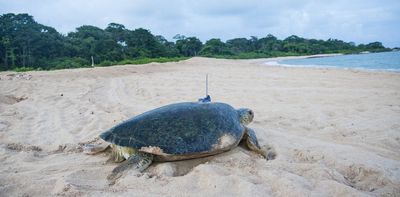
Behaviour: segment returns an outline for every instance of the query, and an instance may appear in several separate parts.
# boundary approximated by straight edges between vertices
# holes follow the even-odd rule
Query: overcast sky
[[[65,34],[82,25],[92,25],[104,28],[111,22],[123,24],[126,28],[131,29],[142,27],[148,29],[155,35],[162,35],[170,41],[175,34],[199,37],[203,42],[211,38],[219,38],[223,40],[240,37],[248,38],[251,36],[264,37],[268,34],[272,34],[282,39],[294,34],[302,37],[322,39],[335,38],[349,42],[353,41],[357,43],[367,43],[380,40],[385,46],[390,47],[400,46],[400,0],[266,0],[244,0],[240,1],[230,0],[112,0],[6,0],[0,0],[0,14],[11,13],[27,13],[34,16],[35,20],[42,24],[54,27],[60,32]]]

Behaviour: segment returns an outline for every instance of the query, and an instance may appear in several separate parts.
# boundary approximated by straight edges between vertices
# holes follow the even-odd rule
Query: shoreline
[[[93,73],[89,75],[94,75],[97,73],[101,73],[108,71],[119,73],[123,70],[133,70],[131,69],[139,70],[138,74],[146,70],[151,70],[151,72],[156,72],[160,69],[174,69],[175,65],[183,65],[193,61],[215,62],[215,66],[218,67],[219,63],[217,62],[229,62],[233,64],[245,64],[257,66],[268,69],[268,68],[289,69],[296,73],[299,69],[312,72],[317,71],[321,71],[324,73],[327,71],[333,71],[342,72],[343,74],[350,73],[354,73],[377,74],[400,75],[400,71],[379,70],[350,68],[321,66],[306,66],[277,64],[277,61],[289,59],[300,59],[314,57],[327,57],[338,56],[342,54],[319,54],[321,55],[303,56],[297,56],[281,57],[257,59],[246,59],[238,60],[201,57],[195,57],[177,62],[170,62],[160,63],[154,62],[146,64],[138,64],[116,65],[104,67],[79,68],[71,69],[64,69],[45,71],[44,70],[38,71],[28,71],[24,72],[8,71],[0,72],[0,82],[5,81],[23,79],[27,81],[38,76],[44,76],[71,75],[75,75],[81,73]],[[130,73],[121,73],[121,75],[127,75]]]
[[[204,57],[198,56],[192,57],[188,59],[176,61],[179,62],[186,61],[195,58],[213,59],[220,60],[237,61],[254,62],[269,61],[267,62],[273,61],[277,61],[289,59],[298,59],[324,57],[329,57],[343,55],[345,54],[337,53],[333,53],[331,54],[318,54],[314,55],[292,56],[288,56],[276,57],[266,58],[244,59],[226,59],[222,58]],[[83,70],[97,68],[104,68],[115,67],[126,66],[130,66],[134,65],[141,66],[152,64],[165,64],[172,63],[175,61],[170,61],[172,62],[161,62],[163,63],[155,62],[151,62],[143,64],[121,64],[106,66],[98,66],[90,67],[68,68],[63,69],[45,70],[32,70],[17,72],[19,71],[10,70],[4,71],[0,71],[0,74],[5,73],[17,73],[38,72],[48,72],[64,70],[78,70],[82,69]]]
[[[362,72],[393,73],[400,73],[400,69],[398,70],[379,69],[357,68],[353,68],[336,66],[314,65],[298,65],[284,64],[278,63],[278,61],[296,59],[318,58],[327,57],[332,57],[346,55],[341,53],[334,53],[330,54],[318,54],[314,55],[294,56],[273,57],[269,58],[244,59],[229,59],[206,57],[193,57],[188,59],[177,61],[182,62],[197,58],[204,59],[210,59],[231,61],[244,62],[252,63],[261,64],[265,66],[270,66],[288,68],[298,68],[321,69],[335,69],[348,71],[355,72]],[[160,64],[164,64],[175,63],[173,62],[161,62],[163,63],[155,62],[150,62],[145,64],[129,64],[105,66],[86,67],[78,68],[59,69],[53,70],[33,70],[20,72],[14,71],[0,71],[0,77],[2,73],[3,74],[14,74],[44,72],[52,72],[73,70],[75,71],[96,69],[117,67],[132,66],[142,66]]]
[[[368,72],[375,73],[373,72],[380,73],[400,73],[400,69],[378,69],[380,68],[374,69],[370,68],[358,67],[347,67],[328,65],[323,65],[311,64],[307,65],[293,64],[285,64],[278,62],[284,60],[301,59],[316,58],[333,57],[345,55],[347,54],[319,54],[321,55],[300,56],[295,56],[286,58],[284,57],[280,57],[271,59],[267,59],[262,63],[267,66],[272,66],[288,68],[301,68],[322,69],[335,69],[348,71],[355,72]]]

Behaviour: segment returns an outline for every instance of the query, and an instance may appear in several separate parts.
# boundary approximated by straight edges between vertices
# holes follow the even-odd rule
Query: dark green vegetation
[[[104,30],[94,26],[86,25],[76,28],[76,31],[63,35],[58,32],[53,28],[37,23],[29,14],[2,14],[0,18],[0,70],[11,70],[24,71],[45,69],[43,70],[85,67],[91,67],[91,56],[96,66],[106,66],[118,64],[140,64],[152,62],[158,62],[177,61],[194,56],[201,56],[223,58],[259,58],[294,55],[305,55],[327,53],[357,53],[363,51],[379,52],[389,50],[379,42],[357,45],[353,43],[334,39],[325,40],[307,39],[292,35],[282,41],[271,35],[261,38],[253,37],[249,39],[243,38],[236,38],[224,42],[219,39],[209,39],[204,45],[197,37],[187,37],[180,35],[174,36],[175,42],[171,42],[159,35],[154,35],[148,30],[140,28],[133,30],[126,29],[122,24],[110,23]]]

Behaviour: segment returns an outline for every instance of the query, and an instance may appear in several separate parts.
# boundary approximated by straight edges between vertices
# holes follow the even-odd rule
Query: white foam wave
[[[377,69],[372,68],[356,67],[347,67],[328,65],[320,65],[310,64],[300,65],[288,64],[284,64],[278,61],[268,61],[264,63],[264,64],[268,66],[278,66],[283,67],[302,68],[326,68],[335,69],[354,70],[368,71],[383,72],[400,72],[400,69],[381,69],[375,68]]]

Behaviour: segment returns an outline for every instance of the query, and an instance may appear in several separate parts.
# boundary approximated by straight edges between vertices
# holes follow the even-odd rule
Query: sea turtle
[[[235,109],[228,104],[215,102],[184,102],[164,106],[144,113],[123,122],[102,133],[100,138],[111,144],[112,151],[115,161],[120,162],[126,159],[127,161],[116,167],[108,177],[109,180],[118,178],[125,169],[132,168],[140,172],[147,168],[154,161],[170,161],[183,160],[208,156],[213,155],[227,151],[238,145],[243,140],[249,149],[261,155],[267,159],[273,159],[276,153],[261,148],[258,142],[254,131],[246,126],[253,120],[254,114],[252,110],[245,108]],[[86,145],[86,153],[96,153],[105,149],[105,146]]]

